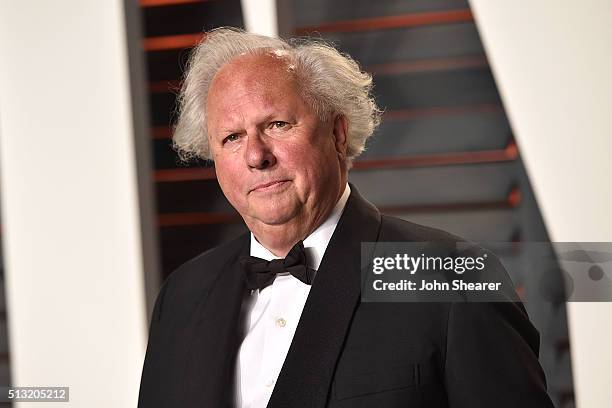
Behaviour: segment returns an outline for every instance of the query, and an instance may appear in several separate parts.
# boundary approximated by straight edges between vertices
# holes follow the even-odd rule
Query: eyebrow
[[[230,127],[223,124],[222,124],[218,127],[220,128],[219,132],[225,135],[227,135],[239,132],[243,130],[244,130],[242,126],[238,127]],[[279,114],[275,113],[270,113],[260,120],[259,120],[257,124],[258,126],[262,124],[267,123],[273,120]]]

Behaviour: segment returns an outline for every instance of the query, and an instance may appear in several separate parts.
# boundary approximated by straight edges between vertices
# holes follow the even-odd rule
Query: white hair
[[[214,76],[221,67],[237,56],[244,54],[252,54],[279,50],[290,59],[304,96],[321,120],[327,120],[330,114],[344,115],[348,123],[347,146],[347,166],[363,151],[366,141],[372,134],[379,123],[381,114],[371,94],[372,86],[372,78],[370,74],[361,71],[358,65],[350,56],[341,54],[335,48],[320,41],[306,40],[294,40],[290,42],[275,38],[249,33],[233,28],[219,28],[206,33],[203,39],[193,51],[188,62],[184,81],[178,97],[178,107],[179,117],[173,133],[173,144],[181,159],[188,160],[198,157],[207,160],[212,159],[209,147],[206,120],[206,100]]]

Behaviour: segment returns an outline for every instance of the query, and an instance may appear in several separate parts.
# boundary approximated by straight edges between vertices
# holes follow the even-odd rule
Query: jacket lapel
[[[232,386],[234,382],[234,372],[235,360],[241,336],[240,329],[241,325],[240,316],[243,297],[248,293],[238,260],[242,255],[248,255],[250,234],[244,234],[240,251],[236,254],[228,254],[229,260],[225,267],[220,271],[216,281],[205,296],[195,315],[191,342],[185,342],[189,349],[183,384],[183,391],[181,407],[228,407],[233,405]]]
[[[361,242],[377,241],[380,225],[380,214],[377,209],[358,194],[356,188],[351,185],[351,194],[321,263],[299,322],[295,335],[268,406],[270,408],[321,408],[326,406],[328,395],[338,359],[355,309],[360,299],[360,286]]]

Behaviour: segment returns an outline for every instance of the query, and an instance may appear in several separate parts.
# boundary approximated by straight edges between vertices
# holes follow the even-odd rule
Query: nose
[[[253,132],[247,136],[247,142],[245,152],[245,160],[250,169],[254,169],[263,170],[270,167],[273,167],[276,162],[276,159],[268,143],[261,136],[260,132]]]

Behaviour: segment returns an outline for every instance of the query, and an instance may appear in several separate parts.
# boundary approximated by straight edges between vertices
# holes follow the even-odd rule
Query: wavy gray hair
[[[339,53],[335,48],[320,41],[306,40],[293,40],[289,42],[280,39],[249,33],[233,28],[220,28],[208,32],[192,53],[188,62],[183,85],[178,96],[178,107],[179,117],[173,134],[173,145],[182,160],[189,160],[194,158],[211,159],[206,122],[206,100],[210,86],[215,75],[222,66],[234,58],[242,54],[281,50],[290,58],[304,95],[321,120],[326,120],[331,113],[345,116],[348,123],[347,148],[348,167],[364,149],[365,143],[380,122],[381,113],[371,95],[372,85],[372,75],[361,71],[358,65],[350,56]]]

